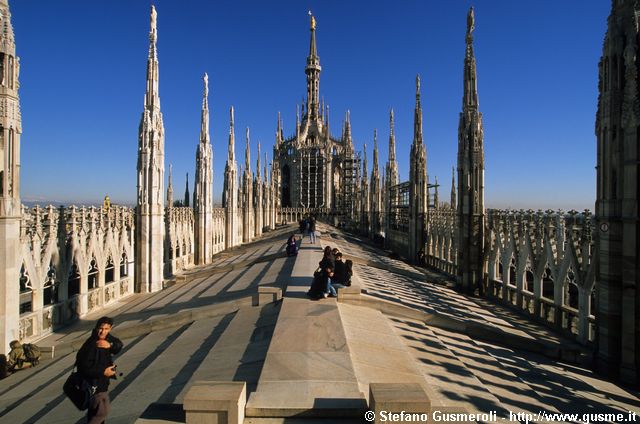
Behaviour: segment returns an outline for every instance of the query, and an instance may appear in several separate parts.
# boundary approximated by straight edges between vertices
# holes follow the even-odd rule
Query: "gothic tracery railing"
[[[561,330],[585,344],[592,342],[595,336],[595,292],[594,264],[593,215],[587,210],[581,213],[574,211],[493,210],[489,209],[486,215],[485,247],[486,295],[516,308],[543,322]],[[429,224],[425,249],[427,265],[449,274],[456,275],[457,239],[457,216],[455,210],[445,208],[429,210]]]
[[[33,208],[23,207],[23,217],[21,227],[21,243],[23,247],[20,252],[21,276],[15,287],[20,285],[22,309],[19,319],[19,338],[24,341],[34,340],[75,319],[133,293],[133,231],[134,221],[132,208],[118,206],[81,208],[75,206],[57,208],[50,206],[43,208],[37,206]]]
[[[582,343],[593,342],[595,334],[595,316],[594,269],[593,216],[587,209],[582,213],[573,210],[568,212],[548,210],[544,212],[540,210],[516,211],[489,210],[487,214],[487,237],[485,241],[488,269],[488,294],[530,314],[535,318],[552,325],[575,337]]]
[[[428,228],[426,240],[425,253],[425,261],[426,265],[440,270],[448,274],[453,275],[457,275],[457,245],[456,241],[457,221],[457,210],[445,207],[444,208],[432,209],[429,210]]]

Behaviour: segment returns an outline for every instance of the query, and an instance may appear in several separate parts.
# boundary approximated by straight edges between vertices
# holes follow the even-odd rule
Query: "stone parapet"
[[[588,209],[581,213],[574,210],[568,212],[548,210],[532,211],[488,210],[485,246],[487,253],[486,295],[528,314],[534,319],[556,328],[584,345],[590,345],[595,339],[595,312],[592,308],[595,285],[595,269],[592,265],[596,259],[596,251],[594,247],[594,219]]]
[[[375,415],[375,424],[387,421],[390,414],[416,414],[428,417],[431,409],[431,401],[420,384],[416,383],[371,383],[369,386],[369,408]]]
[[[183,405],[186,415],[186,424],[242,424],[244,421],[244,413],[246,401],[246,382],[239,382],[196,381],[185,396]]]
[[[342,302],[359,298],[362,292],[362,287],[358,284],[353,284],[348,287],[340,288],[337,290],[338,298],[338,302]]]
[[[102,207],[54,207],[50,205],[44,208],[37,206],[30,208],[23,207],[20,234],[20,249],[15,261],[21,282],[19,298],[19,315],[8,318],[15,323],[15,334],[10,338],[17,338],[23,342],[34,342],[50,334],[70,322],[121,300],[134,292],[133,278],[134,268],[134,212],[131,208],[109,204]]]
[[[278,287],[268,286],[259,286],[257,292],[253,296],[252,302],[253,306],[258,306],[263,305],[269,303],[273,303],[278,301],[282,299],[282,289]]]

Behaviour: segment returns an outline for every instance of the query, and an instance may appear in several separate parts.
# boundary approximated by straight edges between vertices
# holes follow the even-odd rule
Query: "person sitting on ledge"
[[[292,234],[288,239],[286,243],[286,250],[287,256],[293,256],[297,255],[298,251],[298,247],[296,238],[295,234]]]
[[[15,340],[10,343],[10,351],[7,358],[7,367],[10,372],[14,372],[20,369],[30,368],[32,364],[28,359],[25,354],[24,350],[21,344],[18,340]]]
[[[331,249],[328,245],[324,250],[323,259],[319,262],[319,266],[314,275],[314,279],[308,292],[307,295],[313,299],[316,299],[330,297],[337,297],[337,293],[331,284],[331,279],[334,275],[334,261],[331,254]]]
[[[337,293],[335,289],[332,285],[331,279],[334,277],[335,261],[332,250],[330,246],[326,246],[324,250],[324,255],[322,260],[319,264],[320,268],[324,271],[323,273],[324,297],[337,297]]]
[[[334,277],[332,277],[332,283],[335,288],[340,288],[347,287],[351,285],[352,268],[352,260],[343,261],[343,256],[342,252],[338,251],[335,254],[335,260]]]

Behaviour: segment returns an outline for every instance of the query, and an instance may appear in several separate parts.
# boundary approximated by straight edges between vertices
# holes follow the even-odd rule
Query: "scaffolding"
[[[405,233],[409,231],[409,209],[410,203],[409,198],[410,186],[410,182],[404,182],[397,185],[390,187],[389,194],[389,209],[387,212],[388,216],[389,228],[396,231],[405,232]]]
[[[324,198],[324,193],[325,167],[324,158],[318,148],[314,148],[302,150],[299,155],[300,163],[298,170],[299,174],[298,179],[299,203],[302,207],[309,208],[321,208],[325,207]]]
[[[427,191],[428,207],[429,209],[434,208],[438,208],[439,205],[436,205],[436,201],[435,192],[432,193],[432,189],[436,191],[439,186],[440,188],[440,184],[434,184],[428,183],[427,186]]]
[[[358,191],[360,179],[361,160],[359,152],[351,155],[346,155],[341,159],[343,172],[343,176],[341,188],[337,206],[337,213],[341,216],[343,220],[352,221],[358,221],[358,202],[359,196]]]

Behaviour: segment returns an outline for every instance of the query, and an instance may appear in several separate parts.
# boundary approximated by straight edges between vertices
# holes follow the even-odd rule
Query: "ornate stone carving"
[[[113,288],[111,287],[105,287],[104,295],[105,303],[106,304],[110,302],[112,298],[113,294]]]
[[[43,312],[42,319],[42,327],[43,331],[50,330],[52,329],[53,323],[53,308],[49,308]]]
[[[91,291],[90,291],[88,295],[88,310],[92,310],[98,306],[99,306],[99,290],[101,289],[95,289]]]
[[[34,333],[33,316],[29,316],[20,320],[19,327],[19,340],[23,340],[33,335]]]
[[[78,309],[78,298],[79,297],[75,296],[68,300],[67,304],[68,308],[67,308],[69,315],[68,319],[72,320],[79,316]]]
[[[120,282],[120,296],[122,296],[126,295],[129,291],[129,279],[125,279]]]

